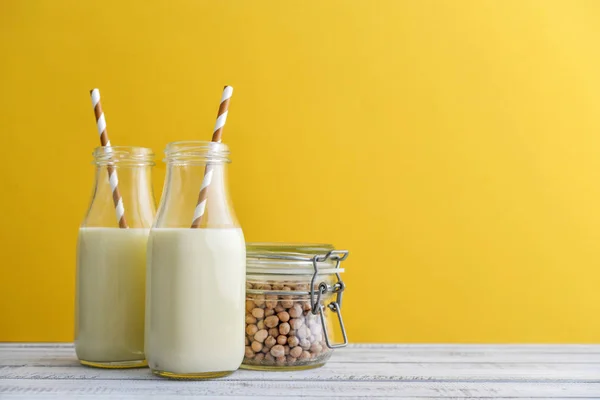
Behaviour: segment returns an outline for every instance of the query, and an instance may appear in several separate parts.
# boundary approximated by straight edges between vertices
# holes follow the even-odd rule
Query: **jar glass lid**
[[[246,243],[247,261],[247,272],[251,274],[281,274],[290,275],[301,274],[303,275],[315,273],[315,262],[317,266],[319,274],[327,274],[344,272],[343,268],[339,268],[339,262],[347,256],[347,251],[336,251],[333,245],[327,244],[295,243]]]

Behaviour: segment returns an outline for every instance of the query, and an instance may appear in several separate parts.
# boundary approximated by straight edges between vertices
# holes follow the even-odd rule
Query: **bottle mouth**
[[[230,163],[231,161],[228,157],[230,153],[227,145],[222,143],[206,141],[179,141],[169,143],[165,150],[165,158],[163,161],[169,164],[178,164],[187,165],[213,163]]]
[[[94,158],[94,164],[100,166],[111,165],[123,167],[128,166],[151,166],[155,165],[153,151],[149,148],[133,146],[100,146],[95,148],[92,154]]]

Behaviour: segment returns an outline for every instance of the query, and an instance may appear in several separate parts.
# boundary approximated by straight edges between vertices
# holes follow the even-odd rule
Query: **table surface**
[[[600,345],[353,345],[336,351],[326,366],[313,370],[293,372],[264,372],[240,370],[227,377],[211,381],[172,381],[152,375],[148,369],[104,370],[85,367],[78,364],[72,344],[4,343],[0,345],[0,399],[23,398],[113,398],[126,399],[155,397],[178,398],[203,396],[212,397],[261,397],[294,399],[302,397],[341,398],[499,398],[600,398]]]

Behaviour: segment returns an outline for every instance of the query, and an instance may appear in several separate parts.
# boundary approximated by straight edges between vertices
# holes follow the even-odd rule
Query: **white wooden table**
[[[302,397],[341,398],[495,398],[581,398],[600,399],[600,345],[354,345],[336,351],[326,366],[319,369],[297,372],[258,372],[241,370],[227,377],[211,381],[172,381],[153,376],[148,369],[118,370],[103,370],[84,367],[77,363],[72,344],[6,344],[0,344],[0,399],[27,398],[103,398],[126,399],[156,397],[165,398],[181,398],[194,396],[221,397],[261,397],[293,399]]]

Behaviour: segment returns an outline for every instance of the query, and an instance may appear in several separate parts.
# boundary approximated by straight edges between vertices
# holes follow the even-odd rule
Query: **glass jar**
[[[339,264],[348,257],[348,250],[335,250],[333,246],[326,244],[296,244],[250,243],[247,246],[247,260],[245,352],[242,368],[258,370],[295,370],[315,368],[324,365],[331,355],[333,349],[346,346],[348,342],[341,313],[342,297],[345,287],[340,275],[343,271]],[[336,344],[334,338],[335,324],[339,325],[343,340]]]
[[[156,210],[151,181],[151,169],[154,164],[152,150],[139,147],[115,147],[97,147],[93,153],[96,169],[94,190],[89,208],[79,231],[77,257],[75,320],[75,348],[77,356],[81,363],[90,366],[106,368],[128,368],[145,366],[144,345],[144,317],[146,246],[149,232]]]
[[[167,174],[158,213],[150,234],[148,253],[146,312],[146,355],[152,372],[160,376],[182,379],[203,379],[224,376],[239,368],[244,355],[245,249],[244,236],[235,215],[229,195],[227,180],[227,167],[230,162],[228,146],[220,143],[195,141],[170,143],[166,149]],[[205,193],[205,203],[199,202],[199,192]],[[204,178],[210,174],[211,179]]]

